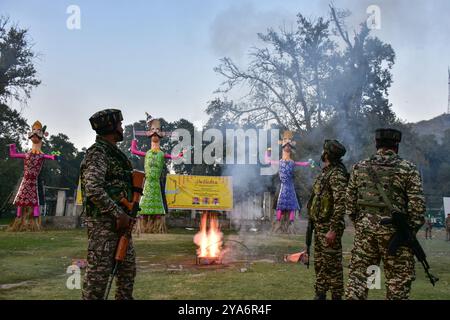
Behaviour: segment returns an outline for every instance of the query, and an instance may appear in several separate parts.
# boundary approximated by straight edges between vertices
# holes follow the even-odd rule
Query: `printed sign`
[[[233,207],[233,195],[232,178],[228,176],[222,176],[218,177],[214,176],[173,175],[169,174],[167,177],[165,191],[167,203],[169,209],[188,209],[212,211],[212,210],[223,211],[231,211]]]

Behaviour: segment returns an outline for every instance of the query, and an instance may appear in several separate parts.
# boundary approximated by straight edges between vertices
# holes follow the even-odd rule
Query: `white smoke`
[[[258,8],[251,2],[240,2],[234,4],[225,10],[217,14],[211,26],[210,30],[211,47],[214,53],[221,57],[226,56],[238,61],[241,61],[247,53],[248,49],[261,43],[256,34],[263,33],[270,27],[277,28],[282,25],[291,26],[295,25],[296,15],[281,9],[265,11]]]

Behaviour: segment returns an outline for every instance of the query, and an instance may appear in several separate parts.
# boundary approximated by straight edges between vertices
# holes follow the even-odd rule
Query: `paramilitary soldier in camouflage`
[[[332,299],[337,300],[341,300],[344,292],[342,257],[342,247],[341,240],[345,226],[344,220],[345,210],[345,195],[348,178],[348,172],[340,159],[347,153],[345,147],[336,140],[325,140],[322,156],[322,161],[326,164],[321,173],[317,178],[313,186],[312,194],[308,204],[309,219],[314,229],[314,264],[316,276],[315,289],[316,294],[315,299],[321,300],[325,300],[327,291],[330,290]]]
[[[373,272],[370,266],[379,265],[381,260],[383,261],[387,294],[386,299],[408,299],[412,282],[415,278],[415,260],[411,249],[405,246],[399,246],[395,255],[390,255],[388,251],[390,240],[396,231],[392,223],[386,224],[384,222],[392,220],[392,209],[406,215],[407,222],[412,231],[416,233],[424,223],[425,206],[420,175],[414,164],[397,156],[399,144],[401,140],[401,132],[393,129],[377,129],[376,134],[376,143],[377,153],[373,156],[354,165],[350,178],[346,196],[347,197],[346,210],[354,224],[355,228],[354,246],[352,250],[349,278],[346,293],[346,299],[367,299],[369,285],[373,284],[368,281],[368,273]]]
[[[119,237],[118,230],[126,228],[130,223],[130,218],[119,205],[119,201],[124,197],[131,201],[132,187],[132,166],[126,155],[119,150],[115,143],[123,140],[122,115],[120,110],[108,109],[96,113],[89,119],[93,128],[97,133],[96,142],[87,151],[81,166],[81,185],[88,232],[88,253],[87,260],[88,264],[83,287],[82,299],[103,299],[108,279],[114,265],[114,256]],[[132,299],[134,280],[136,274],[135,253],[132,243],[130,243],[125,261],[120,265],[117,276],[117,283],[116,299]]]

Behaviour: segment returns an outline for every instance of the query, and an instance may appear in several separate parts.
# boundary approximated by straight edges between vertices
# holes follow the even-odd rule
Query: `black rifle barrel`
[[[118,268],[119,264],[119,261],[115,261],[115,264],[113,269],[110,275],[108,280],[106,290],[105,288],[104,300],[108,300],[108,298],[112,285],[112,283],[117,273]]]

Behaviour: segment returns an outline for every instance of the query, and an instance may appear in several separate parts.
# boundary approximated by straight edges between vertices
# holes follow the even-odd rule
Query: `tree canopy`
[[[31,41],[28,37],[28,30],[20,28],[16,25],[12,25],[7,17],[0,17],[0,102],[5,102],[9,97],[21,101],[26,101],[30,96],[31,90],[42,82],[37,77],[37,71],[35,68],[35,62],[37,55],[33,50]]]

